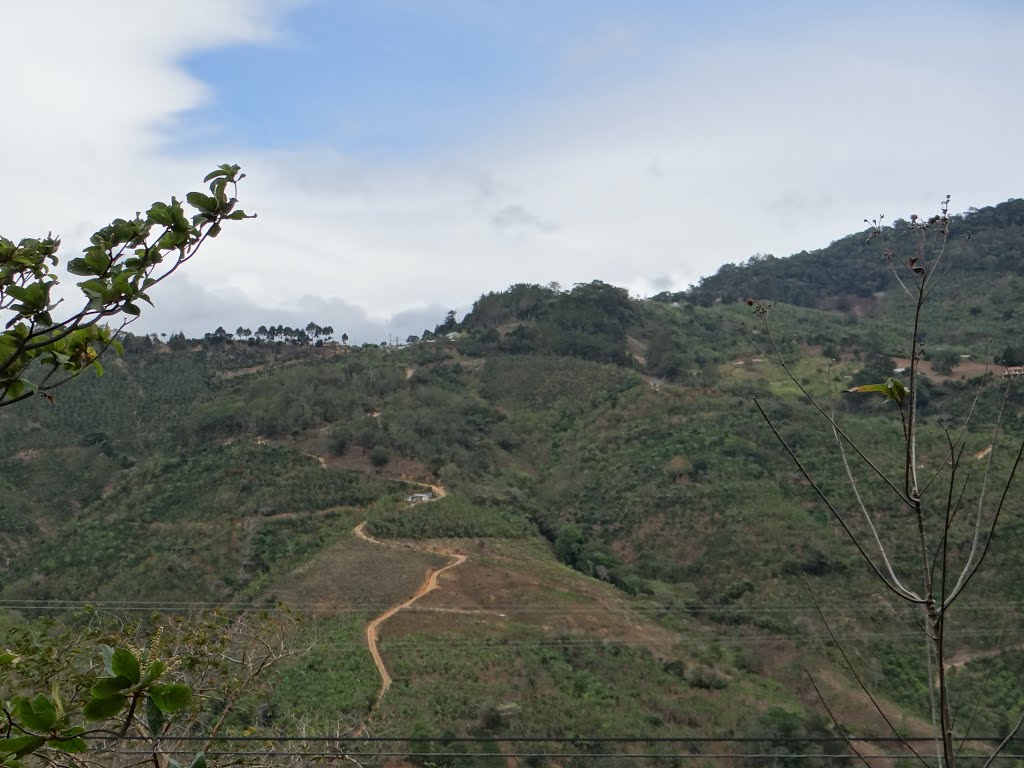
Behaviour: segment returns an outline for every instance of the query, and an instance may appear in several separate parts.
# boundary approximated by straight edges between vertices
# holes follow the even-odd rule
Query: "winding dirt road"
[[[440,587],[439,578],[442,574],[463,564],[467,559],[467,555],[424,547],[419,550],[450,557],[448,564],[438,569],[428,569],[425,579],[412,596],[405,601],[392,606],[368,623],[365,629],[365,635],[368,647],[381,679],[381,684],[370,711],[375,710],[391,685],[393,680],[384,662],[379,649],[378,632],[380,625],[402,610],[409,607],[426,595]],[[420,482],[405,476],[384,476],[388,479],[423,488],[428,486],[434,494],[433,498],[421,503],[428,503],[447,496],[444,486]],[[394,546],[373,537],[364,530],[368,522],[364,520],[355,527],[353,532],[358,538],[376,545],[389,547]],[[311,453],[307,455],[318,460],[321,468],[326,470],[329,466],[323,456]],[[361,733],[366,719],[354,729],[355,735]]]
[[[463,564],[467,559],[467,555],[428,548],[421,550],[447,556],[451,559],[448,564],[438,569],[428,569],[425,579],[412,596],[403,602],[392,606],[368,623],[365,630],[367,644],[381,679],[381,685],[374,700],[373,710],[377,707],[390,686],[393,680],[384,662],[379,649],[378,632],[380,625],[400,611],[409,607],[426,595],[439,588],[439,578],[442,574]],[[352,531],[357,537],[380,546],[390,546],[390,545],[369,535],[365,530],[367,522],[363,521]],[[435,498],[441,498],[446,494],[441,486],[431,486],[435,494]]]

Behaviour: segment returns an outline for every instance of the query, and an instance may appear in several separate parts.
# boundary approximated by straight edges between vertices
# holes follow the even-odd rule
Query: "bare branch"
[[[943,604],[942,609],[946,610],[953,603],[973,577],[984,561],[989,549],[1011,485],[1024,455],[1024,441],[1022,441],[1013,463],[1010,473],[1005,483],[982,549],[978,555],[978,541],[980,533],[980,502],[979,506],[979,526],[976,531],[971,553],[956,585]]]
[[[777,345],[766,319],[762,322],[771,343],[774,354],[770,355],[751,339],[752,342],[766,358],[772,359],[783,368],[789,378],[800,391],[806,400],[816,409],[851,447],[860,459],[906,504],[910,507],[911,499],[899,489],[858,446],[845,432],[818,401],[807,390],[797,376],[793,373]]]
[[[1015,737],[1024,724],[1024,713],[1023,711],[1016,724],[999,745],[995,749],[983,765],[982,768],[988,768],[992,763]]]
[[[867,768],[872,768],[870,764],[864,756],[856,747],[828,705],[821,691],[808,669],[804,666],[804,670],[822,705],[825,709],[835,727],[844,740],[847,745]]]
[[[805,577],[805,584],[813,605],[828,633],[833,643],[839,652],[862,692],[866,695],[889,729],[920,762],[927,766],[928,764],[898,730],[870,692],[859,675],[838,639],[833,632],[829,623],[825,617],[818,602],[815,598],[808,579]]]
[[[892,591],[904,600],[915,603],[923,603],[922,599],[913,595],[905,594],[882,573],[868,554],[841,514],[827,497],[786,442],[760,404],[755,396],[753,400],[757,408],[777,439],[787,452],[806,480],[826,505],[834,517],[839,523],[862,557],[879,579]]]
[[[880,554],[886,572],[892,581],[894,589],[906,599],[920,601],[922,598],[902,584],[896,574],[887,555],[885,547],[879,535],[869,512],[861,497],[858,486],[849,463],[843,442],[834,428],[833,433],[838,447],[843,465],[858,505],[866,521]]]

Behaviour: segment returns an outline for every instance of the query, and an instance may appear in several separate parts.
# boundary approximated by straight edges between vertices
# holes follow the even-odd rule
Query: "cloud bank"
[[[203,331],[217,326],[318,321],[365,341],[417,332],[438,322],[447,308],[466,309],[478,294],[522,281],[567,284],[599,278],[645,294],[684,287],[726,263],[763,251],[780,255],[821,246],[859,227],[864,216],[926,213],[948,192],[959,210],[1020,195],[1024,155],[1018,151],[1024,104],[1014,98],[1022,15],[1013,8],[944,6],[942,13],[923,14],[913,5],[887,9],[885,25],[864,26],[871,13],[850,9],[747,20],[677,46],[656,45],[644,25],[605,19],[564,44],[555,84],[475,139],[396,158],[353,153],[341,145],[263,146],[245,141],[204,144],[194,111],[218,98],[217,90],[189,75],[185,57],[194,51],[235,46],[279,46],[293,3],[182,0],[172,14],[141,4],[108,0],[102,3],[8,4],[0,12],[10,60],[33,64],[0,72],[10,119],[0,121],[5,180],[0,190],[0,232],[11,238],[59,231],[69,258],[97,226],[174,193],[191,190],[210,166],[230,160],[246,167],[243,206],[261,217],[229,228],[186,271],[153,293],[158,306],[139,325],[147,329]],[[172,140],[186,125],[189,139],[184,148]]]

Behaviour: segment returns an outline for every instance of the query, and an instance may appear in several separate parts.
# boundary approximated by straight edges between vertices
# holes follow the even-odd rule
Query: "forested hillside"
[[[881,734],[808,596],[809,588],[850,657],[911,730],[928,716],[928,669],[911,616],[872,581],[863,563],[753,406],[755,396],[823,489],[847,501],[847,476],[830,430],[775,359],[776,355],[842,418],[846,431],[882,463],[900,454],[901,425],[894,403],[841,391],[882,381],[907,364],[906,300],[885,260],[884,243],[861,232],[819,251],[728,266],[688,292],[641,301],[598,281],[567,290],[523,284],[481,297],[464,319],[450,318],[415,343],[397,346],[297,345],[259,338],[229,340],[218,334],[171,346],[156,339],[127,339],[125,355],[59,391],[53,404],[41,397],[0,413],[0,603],[10,624],[91,604],[107,611],[208,609],[218,605],[277,611],[282,603],[304,619],[293,640],[304,651],[282,664],[229,723],[236,729],[362,727],[375,734],[507,737],[759,735],[835,735],[802,669],[822,671],[840,719],[858,733]],[[946,460],[944,428],[959,429],[973,402],[978,417],[966,433],[966,455],[987,458],[1004,394],[1006,445],[1024,436],[1024,394],[1004,391],[1001,365],[1019,362],[1024,316],[1016,301],[1024,284],[1024,201],[1013,201],[957,220],[956,234],[972,233],[924,315],[921,465],[938,473]],[[1000,735],[1022,701],[1019,585],[1024,505],[1012,494],[984,570],[949,628],[953,654],[964,660],[953,682],[965,702],[987,685],[972,722],[973,734]],[[376,675],[361,633],[367,621],[414,592],[423,572],[463,555],[430,595],[382,625],[381,648],[396,682],[375,705]],[[885,504],[884,489],[865,484],[860,490],[880,529],[898,534],[908,522]],[[896,567],[914,567],[918,553],[909,545],[894,552]],[[445,497],[414,505],[406,497],[428,486]],[[763,321],[747,299],[772,303]],[[832,748],[763,743],[764,750]],[[1013,457],[996,450],[995,469],[1005,470]],[[368,539],[352,534],[364,520]]]

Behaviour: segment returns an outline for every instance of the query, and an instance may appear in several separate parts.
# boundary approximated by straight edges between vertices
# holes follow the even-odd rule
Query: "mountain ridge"
[[[750,404],[756,395],[826,489],[837,492],[847,482],[823,429],[785,373],[764,355],[772,346],[746,299],[765,299],[766,273],[784,287],[796,279],[772,260],[759,260],[685,294],[641,302],[597,280],[565,291],[525,284],[483,295],[463,320],[445,319],[427,339],[401,347],[321,347],[198,340],[176,351],[151,338],[132,337],[102,379],[85,377],[59,392],[55,406],[36,400],[0,414],[0,479],[3,556],[0,601],[9,621],[72,602],[193,602],[273,606],[278,592],[303,595],[301,584],[322,584],[334,608],[313,619],[321,645],[286,671],[259,703],[297,712],[320,695],[357,720],[372,692],[372,667],[358,639],[375,606],[400,602],[422,579],[423,558],[362,553],[350,531],[363,519],[375,538],[437,544],[472,556],[419,611],[404,611],[385,626],[380,645],[397,679],[376,727],[410,728],[420,719],[435,729],[529,735],[530,730],[613,734],[619,713],[637,733],[660,735],[702,728],[685,709],[705,712],[716,727],[754,735],[787,716],[801,733],[829,734],[800,666],[825,672],[841,711],[862,729],[880,727],[857,709],[858,688],[840,672],[805,591],[809,583],[851,652],[908,722],[927,713],[926,662],[906,638],[915,636],[913,620],[875,591],[866,571]],[[983,374],[960,359],[992,364],[1016,343],[1017,310],[998,299],[1017,290],[1016,258],[1024,244],[1024,202],[990,214],[1007,223],[980,231],[1016,238],[1004,251],[985,246],[980,262],[955,273],[928,326],[930,375],[920,391],[921,418],[937,429],[964,413]],[[766,315],[777,347],[814,393],[892,377],[906,330],[887,315],[900,296],[892,286],[860,298],[860,282],[846,296],[823,293],[825,308],[775,302]],[[955,674],[965,688],[988,676],[1003,686],[1024,664],[1019,650],[991,656],[996,613],[1010,633],[1024,621],[1014,597],[1024,525],[1010,514],[972,604],[950,630],[954,649],[976,659]],[[850,434],[884,455],[898,449],[899,433],[891,406],[846,395],[833,401]],[[391,476],[443,484],[451,495],[427,505],[409,508],[406,487]],[[1012,707],[1007,695],[980,708],[978,725],[998,729]],[[862,495],[887,530],[899,530],[900,518],[885,513],[882,493],[866,487]],[[1024,434],[1024,400],[1013,390],[1004,427],[1013,436]],[[942,435],[922,439],[922,463],[941,467]],[[982,454],[991,441],[987,423],[968,433],[968,451]],[[877,242],[858,268],[887,272]],[[647,692],[629,680],[631,665],[660,682]],[[800,258],[836,260],[862,236],[853,234],[834,251]],[[983,412],[995,412],[1002,394],[990,391],[978,400]],[[897,547],[893,562],[908,563],[915,554]],[[318,688],[317,675],[348,694]],[[640,702],[627,706],[617,688]]]

